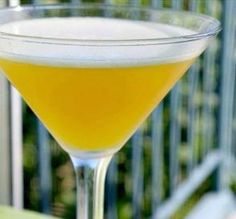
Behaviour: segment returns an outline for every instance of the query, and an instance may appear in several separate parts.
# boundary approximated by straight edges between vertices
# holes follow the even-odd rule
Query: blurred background
[[[105,219],[140,219],[144,218],[163,219],[198,219],[202,218],[213,219],[221,219],[234,218],[236,187],[236,115],[235,54],[236,0],[106,0],[110,4],[130,4],[134,6],[149,6],[155,8],[170,8],[186,10],[203,13],[221,20],[223,29],[217,38],[197,61],[185,76],[173,89],[127,144],[114,158],[109,168],[106,181]],[[41,212],[67,219],[75,219],[75,178],[71,163],[68,156],[57,144],[44,128],[32,112],[20,99],[15,91],[10,88],[3,75],[0,76],[0,205],[12,205],[18,208],[23,208]],[[29,4],[52,4],[62,2],[79,3],[79,0],[0,0],[0,7]],[[82,2],[91,2],[86,0]]]

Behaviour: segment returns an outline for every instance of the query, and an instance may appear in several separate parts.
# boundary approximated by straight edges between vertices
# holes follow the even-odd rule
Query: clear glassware
[[[167,10],[159,10],[147,8],[141,8],[130,6],[116,6],[90,3],[75,5],[65,4],[41,6],[25,6],[0,9],[0,65],[9,80],[13,83],[46,126],[64,150],[69,153],[76,173],[77,183],[77,219],[103,219],[104,183],[107,168],[112,157],[122,146],[168,91],[193,62],[195,58],[201,54],[212,39],[216,36],[220,29],[220,25],[218,21],[210,17],[190,12]],[[63,138],[58,130],[64,125],[71,132],[77,132],[66,123],[62,117],[55,117],[62,126],[53,124],[48,120],[52,119],[53,115],[50,107],[45,109],[50,111],[46,117],[38,105],[44,105],[51,104],[45,101],[35,104],[36,96],[30,97],[29,93],[35,93],[34,89],[25,91],[25,87],[20,83],[30,83],[36,75],[37,65],[41,66],[42,75],[55,62],[57,66],[56,77],[60,75],[59,69],[74,68],[76,63],[76,68],[87,66],[93,63],[89,71],[94,68],[116,68],[129,74],[130,66],[136,69],[145,66],[145,74],[149,74],[149,66],[158,65],[155,77],[166,77],[160,73],[165,69],[177,69],[177,67],[170,67],[174,62],[190,60],[182,70],[171,83],[165,84],[167,88],[157,89],[156,94],[158,98],[146,107],[142,113],[128,124],[117,126],[110,132],[115,134],[116,130],[121,133],[122,138],[103,141],[100,146],[97,142],[94,148],[89,144],[95,139],[101,140],[102,135],[99,130],[99,122],[91,132],[100,133],[98,136],[87,133],[85,143],[89,146],[72,145],[74,141],[67,141],[70,137]],[[109,18],[130,21],[148,22],[152,29],[156,24],[180,28],[188,31],[181,33],[177,31],[169,36],[152,37],[114,38],[98,38],[82,39],[65,36],[59,37],[44,33],[33,35],[30,30],[21,32],[15,26],[12,30],[1,28],[5,25],[15,22],[45,18],[58,18],[81,17],[92,17]],[[72,119],[84,126],[81,121],[90,112],[85,110],[81,117],[75,116],[76,112],[71,112]],[[32,63],[26,65],[32,70],[29,82],[23,73],[27,68],[21,65],[21,61]],[[121,111],[121,121],[131,117],[132,112],[123,117],[125,113]],[[64,114],[69,114],[73,107],[65,104],[66,108]],[[111,126],[111,121],[120,121],[120,119],[106,120]],[[146,98],[142,98],[140,104],[145,105]],[[130,103],[126,103],[123,108],[128,108]],[[77,131],[80,139],[84,136]],[[113,69],[110,74],[118,74]],[[111,107],[105,104],[100,108]],[[114,112],[118,114],[122,107]],[[127,128],[127,134],[121,131]],[[22,74],[22,78],[18,75],[15,79],[16,74]],[[69,96],[74,97],[72,91]],[[48,66],[46,70],[42,65]],[[53,101],[54,93],[50,99]],[[15,74],[11,75],[14,69]],[[143,76],[144,79],[149,76]],[[66,100],[62,98],[62,102]],[[95,115],[95,123],[97,118]]]

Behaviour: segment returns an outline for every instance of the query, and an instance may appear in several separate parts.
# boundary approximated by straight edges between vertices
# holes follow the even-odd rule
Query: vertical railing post
[[[109,166],[106,179],[106,184],[105,188],[106,192],[105,197],[106,203],[105,201],[106,213],[106,218],[109,219],[118,219],[117,199],[117,192],[118,174],[118,157],[116,154],[112,159],[112,160]]]
[[[187,141],[189,146],[188,156],[187,173],[190,174],[197,162],[197,153],[196,155],[197,149],[196,151],[198,144],[197,133],[197,129],[198,111],[195,102],[197,92],[198,88],[199,78],[199,72],[200,64],[198,59],[197,61],[190,69],[187,76],[188,76],[188,122],[187,137]],[[194,12],[198,11],[197,10],[198,4],[197,5],[198,1],[192,0],[190,3],[190,10]]]
[[[9,99],[10,92],[8,83],[4,76],[0,72],[0,174],[1,178],[0,191],[0,204],[5,205],[10,205],[11,203],[11,171],[10,156],[11,158],[10,149],[10,115],[9,110],[10,106]]]
[[[177,83],[172,90],[170,94],[170,159],[169,157],[170,163],[169,169],[170,187],[170,192],[172,195],[178,185],[179,169],[179,160],[178,156],[179,148],[181,140],[181,129],[179,121],[179,117],[181,108],[181,101],[182,103],[181,95],[182,85],[182,81],[178,81]],[[182,5],[182,1],[178,0],[173,0],[171,1],[172,5],[172,8],[176,10],[180,10]]]
[[[40,211],[44,213],[50,214],[52,210],[52,180],[51,161],[50,140],[50,138],[48,132],[42,123],[37,119],[36,126],[37,124],[37,145],[38,151],[37,155],[38,163],[39,187],[39,199]],[[32,3],[36,5],[45,3],[45,1],[43,0],[32,0]]]
[[[164,133],[163,124],[163,103],[161,103],[158,107],[152,114],[152,166],[152,213],[154,214],[158,205],[161,203],[163,192],[163,180],[164,152],[163,131]]]
[[[222,26],[224,27],[222,33],[221,59],[221,64],[220,103],[220,108],[219,131],[219,147],[221,151],[223,158],[223,162],[220,169],[219,176],[219,189],[227,188],[229,185],[229,181],[228,176],[229,170],[228,165],[230,160],[229,160],[232,136],[232,113],[233,91],[232,93],[233,79],[234,79],[233,74],[235,74],[234,67],[235,63],[234,62],[235,23],[234,9],[235,1],[223,1],[223,11],[226,13],[222,13]]]
[[[139,128],[139,129],[135,134],[132,139],[132,178],[133,186],[132,184],[133,189],[132,191],[133,217],[135,219],[141,219],[142,217],[142,213],[143,193],[144,176],[143,175],[143,128]]]
[[[163,117],[163,108],[164,110],[163,102],[161,102],[152,114],[151,119],[152,117],[152,145],[151,143],[152,151],[152,158],[151,156],[152,162],[152,200],[151,198],[152,205],[151,207],[152,215],[154,215],[158,206],[161,204],[163,194],[163,190],[164,166],[164,138]],[[156,8],[161,9],[163,6],[163,1],[161,0],[152,0],[151,3],[152,8]]]
[[[39,187],[40,211],[41,211],[45,213],[51,213],[51,201],[52,203],[51,197],[52,189],[52,185],[51,172],[52,174],[51,167],[51,157],[49,139],[49,135],[47,131],[43,125],[38,119],[37,122],[37,135],[38,139],[37,143],[38,147],[39,173]]]
[[[213,140],[215,132],[214,121],[214,115],[213,102],[212,100],[215,88],[214,85],[214,80],[216,76],[215,72],[216,68],[214,64],[216,60],[216,44],[212,43],[206,51],[205,51],[203,63],[204,68],[203,71],[203,102],[202,117],[203,121],[202,126],[202,146],[203,144],[202,153],[202,157],[206,157],[213,145]],[[210,16],[214,16],[213,9],[215,6],[216,8],[215,2],[206,1],[205,4],[206,9],[206,13]]]
[[[135,219],[139,219],[143,218],[142,212],[142,208],[144,193],[144,178],[143,159],[144,145],[144,141],[143,134],[144,136],[144,131],[143,127],[140,127],[136,132],[132,138],[132,204],[133,218]],[[142,2],[139,0],[129,0],[129,4],[133,6],[140,6]]]
[[[22,146],[23,148],[22,141],[22,112],[21,103],[22,105],[21,99],[17,91],[12,87],[11,88],[11,134],[12,156],[12,197],[13,195],[12,203],[14,207],[18,208],[22,208],[23,206],[23,153]]]
[[[119,155],[118,154],[114,156],[113,157],[109,165],[106,178],[105,193],[105,204],[106,218],[109,219],[118,219],[118,214],[117,197],[118,193],[117,193],[118,173],[118,157]],[[104,0],[104,3],[107,4],[113,4],[113,0]],[[105,12],[107,17],[111,16],[111,12],[109,10]],[[72,2],[73,3],[81,1],[82,0],[71,0]]]
[[[22,208],[23,206],[23,174],[22,141],[22,104],[21,99],[19,93],[14,89],[16,88],[11,87],[10,91],[10,95],[11,125],[11,143],[12,151],[11,149],[12,163],[12,205],[17,208]],[[20,0],[8,0],[8,5],[11,6],[16,6],[20,4]]]

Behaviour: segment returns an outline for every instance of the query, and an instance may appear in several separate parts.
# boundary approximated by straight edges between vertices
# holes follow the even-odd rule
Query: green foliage
[[[21,0],[21,4],[30,4],[32,2],[29,0]]]

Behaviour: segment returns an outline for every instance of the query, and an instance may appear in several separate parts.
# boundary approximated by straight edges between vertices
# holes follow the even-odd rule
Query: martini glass
[[[193,63],[219,31],[220,25],[218,21],[210,17],[189,12],[118,6],[111,6],[100,4],[84,4],[76,5],[63,4],[59,5],[14,7],[0,10],[0,65],[3,72],[11,83],[17,88],[26,102],[48,129],[65,151],[69,153],[76,173],[77,185],[77,219],[103,219],[104,180],[107,168],[112,157],[125,143],[140,125]]]

